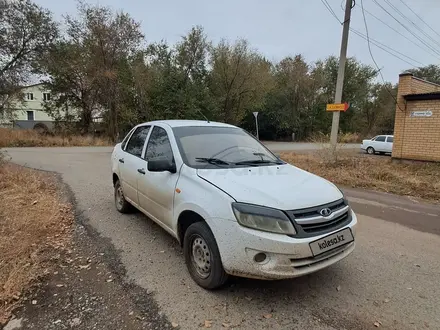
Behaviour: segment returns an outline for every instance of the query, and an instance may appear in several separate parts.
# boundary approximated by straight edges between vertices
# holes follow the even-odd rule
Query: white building
[[[49,129],[53,124],[53,118],[51,117],[43,110],[44,102],[49,101],[51,97],[50,91],[46,90],[43,84],[41,83],[23,87],[21,92],[24,98],[22,102],[18,101],[12,102],[9,106],[8,113],[11,114],[10,118],[3,118],[0,122],[4,125],[12,126],[20,128],[28,128],[32,129],[38,123],[45,124]]]
[[[28,129],[43,128],[53,130],[55,120],[44,111],[44,103],[51,100],[53,96],[50,91],[46,89],[43,83],[36,84],[22,87],[21,92],[23,99],[20,103],[20,100],[10,102],[7,113],[8,117],[2,117],[0,113],[0,126],[6,126],[21,129]],[[93,130],[96,131],[100,129],[98,126],[102,121],[104,110],[98,107],[92,111]],[[69,108],[69,113],[72,115],[78,114],[75,108]],[[60,110],[62,116],[64,111]],[[74,121],[79,119],[75,118]]]

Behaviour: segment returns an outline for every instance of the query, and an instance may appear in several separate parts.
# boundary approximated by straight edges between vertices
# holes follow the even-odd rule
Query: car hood
[[[197,169],[198,176],[209,182],[224,191],[239,202],[261,205],[284,210],[290,210],[299,209],[316,206],[332,202],[342,198],[343,196],[339,189],[335,185],[324,179],[286,163],[285,165],[222,169]]]

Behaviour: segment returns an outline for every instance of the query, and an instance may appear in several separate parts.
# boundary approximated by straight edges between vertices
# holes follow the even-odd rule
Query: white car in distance
[[[115,146],[112,155],[112,166],[115,202],[117,210],[124,213],[134,206],[158,224],[179,241],[183,248],[187,268],[194,281],[203,288],[212,289],[222,286],[229,275],[233,275],[260,279],[280,279],[291,278],[311,273],[327,267],[348,256],[355,248],[355,231],[357,220],[342,192],[333,184],[324,179],[288,164],[278,158],[257,140],[245,131],[232,125],[211,122],[178,120],[143,123],[133,128],[123,141]]]
[[[365,150],[368,154],[383,153],[392,153],[393,143],[393,135],[379,135],[369,140],[364,140],[362,141],[361,150]]]

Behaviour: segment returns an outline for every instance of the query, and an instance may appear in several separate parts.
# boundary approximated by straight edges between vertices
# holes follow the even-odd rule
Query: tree
[[[266,93],[272,88],[273,84],[271,72],[271,63],[266,60],[258,53],[250,48],[246,40],[241,39],[232,44],[223,40],[216,46],[211,48],[211,56],[210,60],[211,70],[209,83],[209,87],[216,104],[216,116],[219,120],[233,124],[238,124],[242,121],[246,114],[254,110],[262,109]]]
[[[0,113],[4,113],[8,105],[14,97],[17,98],[21,85],[28,82],[32,72],[35,68],[39,58],[53,42],[58,37],[58,29],[57,25],[53,20],[50,12],[35,4],[29,0],[0,0]]]
[[[275,87],[267,96],[265,106],[262,112],[262,120],[265,119],[272,126],[271,130],[275,135],[283,137],[295,133],[298,138],[304,138],[308,136],[312,130],[314,120],[313,113],[311,110],[314,104],[314,97],[316,93],[316,89],[314,81],[311,75],[309,66],[305,61],[302,55],[296,55],[294,58],[288,57],[280,61],[275,67],[274,73]],[[262,133],[265,134],[265,128],[263,124]]]
[[[411,73],[415,76],[422,79],[438,84],[440,84],[440,66],[432,64],[424,67],[415,68],[407,70],[405,71]]]
[[[153,118],[199,119],[203,118],[203,114],[209,118],[213,108],[207,84],[207,79],[208,71],[207,67],[209,43],[201,27],[193,27],[186,36],[172,48],[163,42],[151,45],[148,50],[145,74],[149,74],[150,77],[148,85],[148,89],[150,112]]]
[[[360,119],[361,111],[366,105],[370,96],[370,91],[373,85],[373,82],[379,72],[370,66],[361,63],[354,58],[348,58],[346,64],[345,75],[342,98],[343,102],[351,103],[348,111],[341,114],[340,130],[344,132],[353,132],[358,128],[357,124]],[[335,89],[337,77],[338,65],[338,57],[332,56],[323,61],[318,61],[314,69],[316,75],[321,76],[322,82],[321,91],[322,95],[327,102],[331,104],[334,100]]]
[[[362,128],[358,130],[366,136],[370,136],[378,134],[392,134],[393,132],[395,112],[396,105],[395,100],[397,96],[397,87],[389,83],[384,84],[374,84],[370,90],[370,97],[367,103],[361,111],[361,119],[358,124]]]
[[[46,112],[58,122],[76,122],[78,126],[78,130],[83,133],[88,133],[94,112],[99,108],[98,103],[98,99],[99,91],[97,87],[97,72],[90,54],[84,45],[68,40],[63,40],[56,43],[46,54],[42,61],[45,73],[50,77],[45,80],[46,87],[51,90],[52,96],[50,101],[45,102],[44,107]]]
[[[132,82],[129,64],[130,57],[135,55],[140,47],[143,37],[140,31],[140,24],[132,19],[128,14],[122,12],[114,13],[109,7],[93,6],[80,2],[77,17],[67,16],[65,23],[67,27],[66,36],[48,54],[46,61],[46,73],[51,77],[47,82],[48,87],[60,96],[48,105],[48,113],[54,112],[49,107],[57,109],[72,106],[76,108],[79,113],[82,133],[88,133],[94,114],[104,118],[108,135],[115,141],[118,137],[121,112],[125,107],[131,91]]]

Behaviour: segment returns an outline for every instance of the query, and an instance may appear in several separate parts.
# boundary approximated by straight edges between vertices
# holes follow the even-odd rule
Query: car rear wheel
[[[375,151],[373,147],[368,147],[366,151],[367,151],[367,153],[371,155],[375,153]]]
[[[194,281],[200,286],[206,289],[215,289],[221,287],[226,281],[228,276],[224,270],[215,238],[207,224],[204,222],[197,222],[188,227],[185,233],[184,240],[184,252],[186,264],[189,272]]]
[[[123,193],[122,187],[119,180],[115,182],[114,189],[115,205],[117,210],[122,213],[128,213],[131,209],[131,204],[127,201],[126,200]]]

